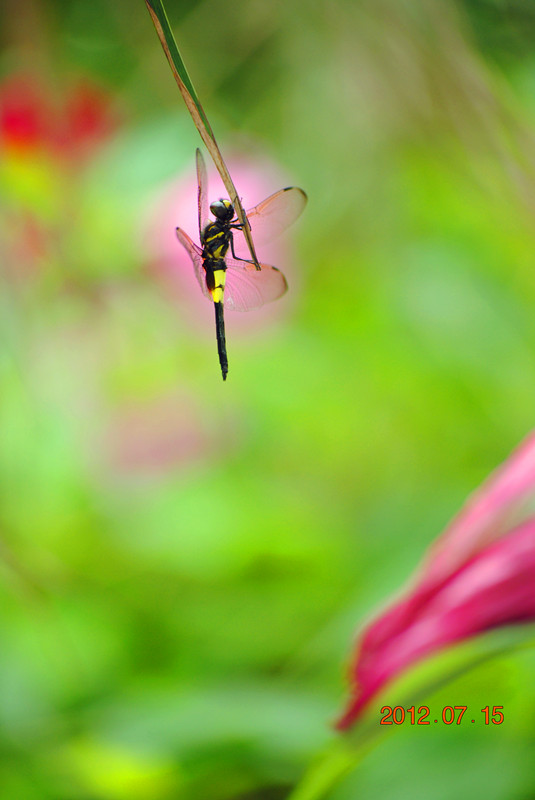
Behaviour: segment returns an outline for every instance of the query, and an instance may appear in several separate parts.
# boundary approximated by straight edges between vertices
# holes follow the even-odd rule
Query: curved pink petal
[[[450,643],[495,626],[532,618],[533,610],[525,596],[527,584],[522,584],[523,564],[516,564],[520,583],[504,595],[501,583],[491,585],[487,616],[482,615],[479,623],[474,625],[480,570],[486,570],[487,559],[503,558],[503,571],[512,571],[516,543],[527,542],[532,549],[535,536],[533,517],[510,533],[512,527],[525,519],[535,486],[535,436],[533,433],[472,497],[431,549],[411,587],[374,622],[367,627],[362,637],[353,673],[357,686],[353,700],[337,727],[344,728],[354,722],[374,694],[401,671],[418,659]],[[535,560],[530,549],[525,566],[530,576],[529,581],[535,586]],[[459,621],[455,626],[450,625],[456,614]],[[461,601],[460,586],[464,587],[462,597],[468,598]],[[503,605],[501,613],[495,602]],[[450,601],[454,597],[458,605]]]
[[[504,464],[499,467],[469,499],[461,511],[433,546],[423,567],[428,582],[435,581],[450,574],[461,563],[488,543],[498,538],[520,521],[526,514],[526,508],[533,497],[535,489],[535,433],[531,433],[513,453]]]
[[[338,723],[340,729],[346,728],[354,722],[375,694],[410,665],[450,644],[496,627],[535,619],[535,516],[472,558],[448,579],[426,602],[419,615],[415,616],[410,623],[378,647],[376,643],[375,628],[381,621],[371,626],[362,638],[354,671],[357,691],[345,713]]]
[[[431,547],[429,552],[412,583],[412,591],[405,592],[406,600],[395,603],[385,611],[369,633],[373,646],[378,647],[417,617],[428,600],[459,566],[486,545],[497,539],[521,519],[535,490],[535,434],[531,434],[513,453],[506,462],[497,469],[471,497],[458,515]]]

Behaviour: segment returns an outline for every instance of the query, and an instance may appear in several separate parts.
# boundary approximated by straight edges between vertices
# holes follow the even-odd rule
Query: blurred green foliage
[[[228,322],[231,372],[225,386],[219,378],[210,313],[193,326],[183,303],[156,278],[142,233],[158,190],[170,177],[192,173],[196,138],[143,3],[20,0],[5,5],[0,73],[4,83],[22,72],[31,77],[58,119],[73,81],[82,78],[102,87],[112,125],[69,161],[40,134],[13,150],[4,145],[0,167],[1,345],[0,788],[5,800],[170,800],[275,800],[286,796],[314,755],[334,736],[329,726],[343,704],[344,672],[355,630],[373,609],[399,589],[431,542],[471,492],[532,427],[535,372],[534,14],[523,3],[370,0],[325,2],[166,3],[186,63],[222,148],[267,152],[309,195],[309,208],[295,232],[297,287],[287,316],[249,333]],[[436,705],[505,706],[506,724],[496,728],[397,728],[332,798],[521,798],[535,792],[531,753],[534,734],[533,653],[528,648],[480,665],[435,696]]]

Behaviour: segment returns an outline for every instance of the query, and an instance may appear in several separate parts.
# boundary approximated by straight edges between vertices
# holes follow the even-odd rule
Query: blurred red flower
[[[79,79],[64,90],[49,86],[38,75],[18,74],[7,76],[0,84],[0,170],[2,174],[1,200],[4,213],[3,246],[3,271],[14,282],[41,274],[43,270],[58,263],[58,254],[64,251],[64,243],[76,220],[84,168],[117,129],[119,122],[115,99],[88,79]]]
[[[87,79],[80,80],[68,87],[62,96],[58,97],[35,76],[16,74],[8,77],[0,85],[0,142],[4,156],[11,153],[25,154],[43,152],[60,159],[78,159],[89,154],[93,148],[107,138],[116,129],[118,122],[117,111],[113,109],[110,95]]]
[[[360,637],[355,661],[351,670],[354,690],[346,711],[336,725],[340,729],[347,729],[359,718],[369,703],[382,688],[416,662],[448,645],[497,627],[535,619],[535,516],[529,513],[535,494],[535,434],[532,434],[473,496],[431,549],[410,589],[366,627]]]

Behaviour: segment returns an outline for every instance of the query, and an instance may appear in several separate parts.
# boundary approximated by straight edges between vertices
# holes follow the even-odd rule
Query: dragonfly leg
[[[254,265],[253,261],[249,259],[245,259],[237,256],[234,250],[234,242],[232,232],[230,234],[230,242],[231,252],[234,259],[240,261]],[[244,227],[240,225],[233,225],[232,228],[236,228],[241,229]]]

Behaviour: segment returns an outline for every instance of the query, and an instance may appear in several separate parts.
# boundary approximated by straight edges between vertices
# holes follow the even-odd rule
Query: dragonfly
[[[241,224],[238,219],[234,207],[230,200],[221,198],[208,205],[206,166],[201,151],[196,149],[196,166],[198,185],[198,221],[200,246],[194,243],[187,233],[180,228],[176,229],[177,237],[186,250],[192,262],[195,275],[205,297],[213,302],[215,309],[216,335],[219,359],[223,380],[227,378],[228,370],[224,317],[224,309],[238,311],[249,311],[281,297],[287,291],[287,282],[282,272],[273,266],[253,262],[241,256],[249,252]],[[276,192],[245,213],[256,245],[260,245],[275,238],[297,219],[306,205],[307,197],[304,191],[296,187],[287,187]],[[209,211],[215,219],[210,220]]]

